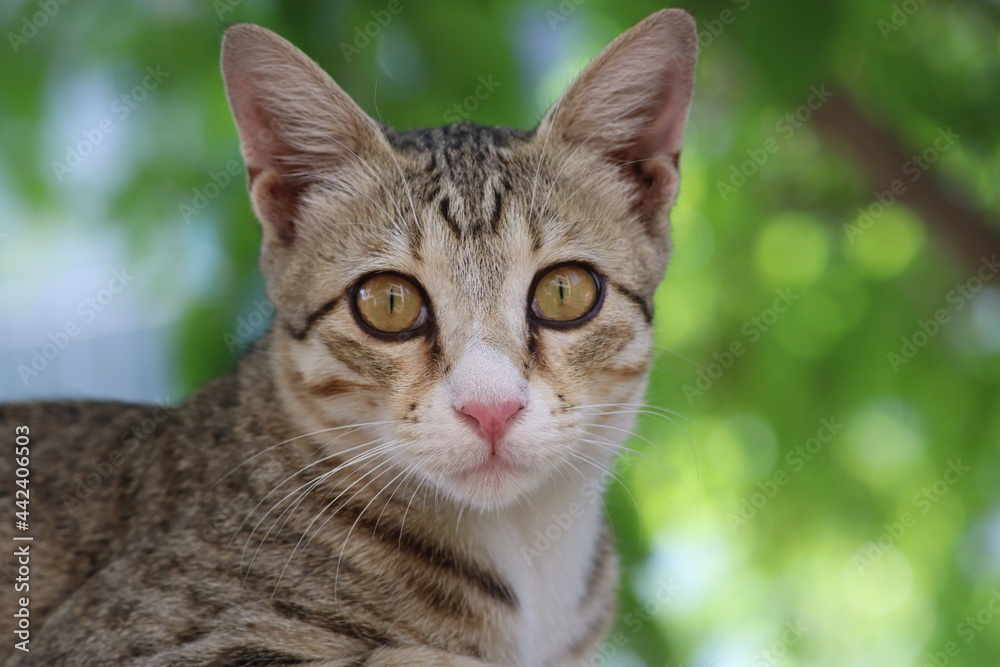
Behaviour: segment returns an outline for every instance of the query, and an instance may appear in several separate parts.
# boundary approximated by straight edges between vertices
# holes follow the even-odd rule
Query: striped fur
[[[465,123],[401,133],[373,122],[307,57],[273,33],[246,24],[229,29],[222,64],[248,170],[251,198],[263,228],[262,264],[276,311],[274,324],[231,375],[213,381],[176,408],[100,403],[43,403],[0,406],[3,433],[22,423],[32,428],[34,522],[31,653],[0,648],[5,665],[370,665],[566,665],[586,663],[613,619],[617,561],[599,497],[613,456],[634,421],[629,405],[641,401],[651,357],[653,297],[669,256],[668,212],[677,192],[680,137],[690,99],[696,43],[693,21],[684,13],[668,9],[642,21],[601,53],[532,133]],[[401,339],[372,335],[352,312],[353,288],[362,277],[380,270],[413,277],[427,297],[428,317],[420,334]],[[528,290],[539,271],[563,262],[582,262],[604,281],[597,314],[573,328],[554,328],[532,317]],[[524,406],[493,450],[457,409],[469,400],[488,404],[516,394]],[[0,630],[11,637],[12,601],[4,597]],[[9,517],[13,500],[4,486],[0,508]],[[10,480],[10,458],[3,458],[0,474]],[[134,434],[155,413],[154,428]]]

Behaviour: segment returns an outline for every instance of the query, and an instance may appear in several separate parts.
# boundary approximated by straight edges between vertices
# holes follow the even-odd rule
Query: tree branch
[[[921,155],[904,152],[897,137],[877,126],[862,113],[846,92],[838,91],[813,117],[826,141],[851,155],[868,178],[873,191],[892,193],[895,182],[895,198],[915,211],[945,243],[956,249],[966,262],[978,265],[984,255],[988,257],[1000,252],[1000,230],[964,201],[958,201],[954,192],[924,160]],[[942,128],[936,149],[945,145],[948,128]],[[933,141],[920,152],[933,146]]]

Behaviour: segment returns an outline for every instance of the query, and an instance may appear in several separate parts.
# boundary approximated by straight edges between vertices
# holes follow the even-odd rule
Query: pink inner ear
[[[246,166],[248,182],[248,187],[252,190],[254,184],[258,176],[263,172],[259,167]]]
[[[304,187],[291,184],[287,179],[272,171],[259,171],[256,175],[251,175],[251,196],[259,217],[267,223],[264,227],[265,239],[283,244],[289,244],[296,237],[295,222],[298,211],[299,196]]]
[[[692,18],[676,10],[664,10],[648,18],[625,33],[598,55],[563,95],[566,105],[555,110],[552,120],[570,141],[604,146],[608,158],[619,166],[634,188],[633,210],[652,230],[660,230],[664,209],[671,204],[677,190],[678,166],[686,121],[694,84],[694,71],[697,55],[697,36]]]
[[[642,152],[643,157],[626,157],[634,154],[630,152],[612,158],[622,166],[621,168],[628,179],[635,183],[635,195],[631,209],[653,232],[657,226],[660,214],[669,203],[676,189],[678,153],[672,156],[664,155],[650,157],[650,152]]]
[[[264,170],[271,171],[279,171],[276,156],[287,150],[286,146],[281,145],[273,128],[273,119],[262,107],[257,98],[257,94],[253,86],[245,83],[241,78],[232,85],[229,92],[235,120],[238,128],[245,162],[249,171],[259,172]]]
[[[676,166],[682,146],[690,95],[679,92],[673,87],[680,77],[672,76],[664,85],[664,93],[660,101],[659,109],[651,110],[651,121],[646,135],[642,141],[641,149],[651,156],[658,155],[671,159]]]
[[[318,65],[286,40],[260,27],[239,23],[227,30],[223,44],[222,67],[228,98],[239,133],[254,208],[264,228],[265,238],[273,242],[288,243],[297,236],[295,225],[301,224],[300,205],[303,193],[317,181],[317,174],[329,174],[352,163],[377,134],[376,126]]]
[[[255,98],[252,86],[243,85],[241,81],[232,89],[232,103],[241,141],[241,146],[247,168],[248,184],[254,206],[264,225],[265,240],[288,245],[295,237],[295,220],[298,210],[298,198],[305,186],[284,175],[295,168],[286,162],[291,152],[289,147],[281,140],[268,121],[271,117],[261,107]]]

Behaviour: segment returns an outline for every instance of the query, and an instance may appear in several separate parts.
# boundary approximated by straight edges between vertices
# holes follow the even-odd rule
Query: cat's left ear
[[[541,135],[551,131],[573,144],[589,146],[620,167],[632,186],[634,207],[644,220],[652,225],[672,203],[677,193],[679,160],[686,121],[693,94],[698,47],[698,39],[694,18],[680,9],[666,9],[651,15],[628,30],[601,51],[577,77],[545,117],[539,129]]]

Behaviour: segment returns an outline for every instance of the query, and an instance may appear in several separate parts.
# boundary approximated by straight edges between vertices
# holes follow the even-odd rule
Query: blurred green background
[[[657,361],[633,456],[621,460],[607,503],[623,553],[620,625],[594,661],[594,665],[1000,665],[1000,274],[1000,62],[1000,6],[996,2],[691,0],[682,6],[698,18],[702,52],[682,167],[682,192],[675,211],[675,256],[657,299]],[[2,4],[0,59],[0,399],[91,395],[172,402],[229,368],[268,316],[256,263],[260,231],[249,209],[234,131],[217,67],[221,32],[227,24],[249,20],[278,31],[311,55],[370,113],[401,129],[469,119],[531,128],[586,61],[622,30],[663,5],[642,0],[318,2],[151,0],[144,2],[34,0]]]

